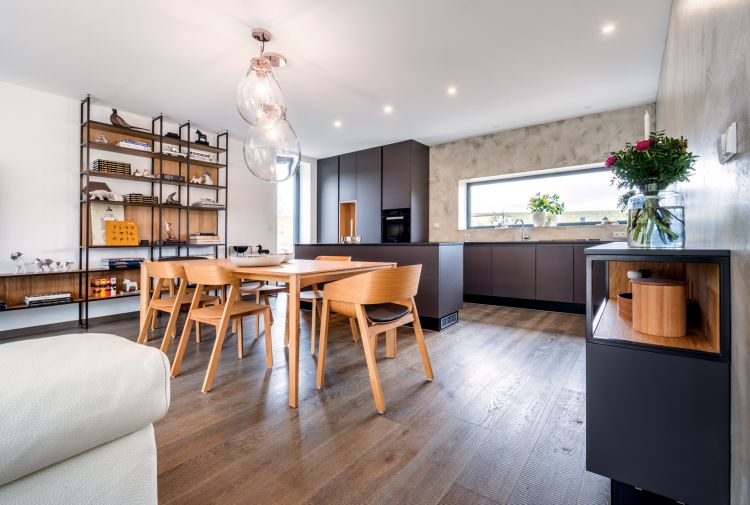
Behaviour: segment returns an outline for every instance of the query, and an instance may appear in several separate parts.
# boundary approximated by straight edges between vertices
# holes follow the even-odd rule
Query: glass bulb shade
[[[275,183],[283,181],[295,175],[299,167],[301,154],[299,139],[290,124],[285,118],[274,125],[266,127],[252,126],[248,129],[243,148],[243,155],[245,163],[252,174],[265,181]]]
[[[263,127],[273,125],[280,121],[286,111],[283,93],[273,74],[271,64],[264,58],[253,58],[249,69],[246,75],[238,85],[236,98],[238,110],[243,119],[251,125]]]

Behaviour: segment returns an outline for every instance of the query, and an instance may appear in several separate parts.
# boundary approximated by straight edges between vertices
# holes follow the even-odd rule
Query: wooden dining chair
[[[323,296],[323,291],[319,288],[317,284],[313,284],[310,291],[304,291],[300,292],[300,301],[311,302],[311,354],[315,355],[316,337],[317,315],[321,313]],[[329,261],[351,261],[351,256],[317,256],[314,260]],[[350,318],[350,326],[352,331],[353,339],[358,340],[356,321],[354,318]],[[288,330],[285,334],[285,339],[288,339]]]
[[[174,377],[178,375],[192,327],[191,320],[211,325],[216,328],[216,336],[207,371],[201,390],[206,393],[211,390],[215,373],[221,354],[224,341],[230,322],[239,320],[237,333],[238,347],[238,358],[244,358],[242,319],[247,316],[254,315],[258,317],[262,315],[264,319],[264,327],[266,354],[266,367],[273,367],[270,316],[270,306],[242,301],[239,296],[240,279],[220,265],[185,265],[185,274],[188,281],[197,285],[172,367],[171,376]],[[198,301],[205,286],[218,286],[229,287],[224,304],[208,307],[199,307]]]
[[[288,292],[287,286],[283,286],[270,284],[266,281],[255,281],[251,279],[242,279],[239,290],[241,296],[246,295],[255,296],[255,304],[265,304],[270,306],[270,296]],[[260,325],[259,318],[256,318],[255,327],[256,334],[256,339],[259,335]],[[271,311],[270,322],[273,323],[274,319],[273,311]]]
[[[427,380],[432,381],[434,377],[414,298],[417,292],[421,271],[421,265],[412,265],[369,272],[327,284],[324,288],[316,384],[318,388],[322,388],[324,384],[329,313],[334,312],[356,319],[363,347],[376,408],[379,413],[385,413],[385,403],[380,383],[375,356],[375,350],[378,334],[383,333],[390,334],[395,349],[395,333],[397,328],[412,322],[424,370]]]
[[[146,286],[141,286],[141,289],[147,289],[155,281],[153,293],[149,302],[147,314],[141,326],[137,342],[143,344],[147,343],[149,326],[153,329],[157,313],[162,312],[169,314],[169,319],[160,348],[162,352],[167,353],[172,340],[176,334],[176,325],[180,310],[182,306],[191,302],[193,293],[188,289],[188,283],[183,266],[175,263],[145,261],[140,268],[146,268],[150,283]],[[220,298],[204,294],[200,296],[197,302],[200,307],[220,304]],[[196,321],[196,333],[199,334],[199,327]]]

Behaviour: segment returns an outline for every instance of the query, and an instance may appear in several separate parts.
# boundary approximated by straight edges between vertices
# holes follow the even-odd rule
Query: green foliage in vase
[[[560,201],[560,196],[556,194],[542,194],[538,193],[529,200],[528,209],[532,212],[544,212],[553,215],[558,215],[563,213],[564,211],[565,204]]]
[[[636,188],[645,194],[658,192],[675,183],[688,181],[694,170],[693,165],[697,156],[687,150],[687,140],[682,137],[678,138],[667,137],[664,131],[650,133],[649,138],[633,144],[628,142],[623,149],[612,153],[605,163],[606,167],[611,167],[613,174],[612,184],[616,185],[618,189],[632,189]]]

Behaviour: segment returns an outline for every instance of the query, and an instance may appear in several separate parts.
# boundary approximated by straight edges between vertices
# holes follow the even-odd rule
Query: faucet
[[[521,240],[529,240],[529,238],[526,233],[526,226],[523,220],[519,218],[514,221],[514,225],[517,225],[520,221],[521,225]]]

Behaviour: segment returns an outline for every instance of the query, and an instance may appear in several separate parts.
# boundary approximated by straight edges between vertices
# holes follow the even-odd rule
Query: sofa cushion
[[[157,349],[138,344],[115,335],[88,333],[27,340],[0,345],[0,485],[143,428],[164,416],[170,402],[169,364],[166,356]]]

